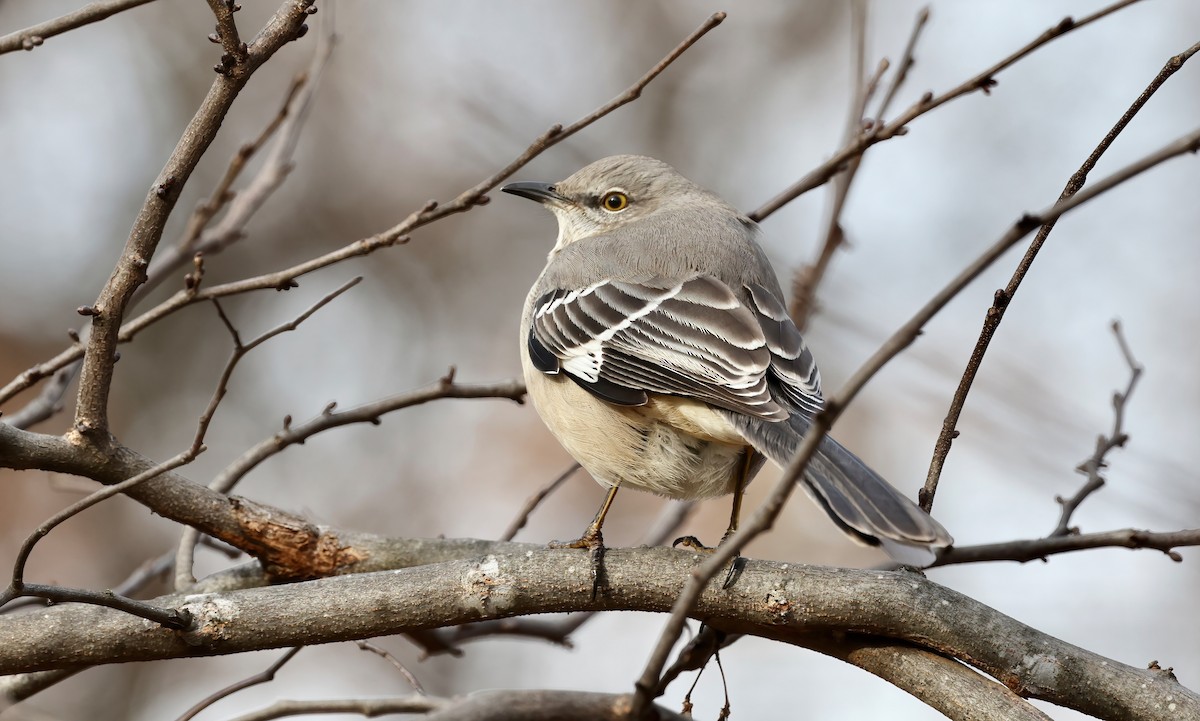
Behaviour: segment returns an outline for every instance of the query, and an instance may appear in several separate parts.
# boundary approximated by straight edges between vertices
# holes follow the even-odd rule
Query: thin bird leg
[[[734,488],[730,522],[727,529],[721,540],[721,546],[737,531],[744,493],[750,479],[756,452],[753,448],[747,447],[743,456],[743,463]]]
[[[610,488],[602,504],[591,523],[580,538],[569,542],[553,541],[548,545],[552,548],[586,548],[594,551],[597,547],[603,549],[603,542],[601,527],[619,488],[619,484],[614,484]]]
[[[727,529],[717,547],[724,544],[738,529],[740,515],[744,493],[750,479],[755,459],[755,450],[750,447],[746,447],[743,453],[742,462],[734,471],[734,487],[730,521]],[[683,546],[704,553],[712,553],[716,547],[709,547],[700,542],[696,536],[685,536],[674,540],[673,547]]]

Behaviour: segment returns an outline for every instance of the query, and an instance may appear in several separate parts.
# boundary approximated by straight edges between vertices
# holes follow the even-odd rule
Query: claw
[[[605,549],[601,532],[596,527],[591,527],[579,538],[570,542],[556,541],[551,541],[547,547],[558,549],[564,548],[585,549],[589,550],[589,558],[593,580],[592,593],[592,599],[595,600],[598,595],[600,588],[604,585],[603,560]]]

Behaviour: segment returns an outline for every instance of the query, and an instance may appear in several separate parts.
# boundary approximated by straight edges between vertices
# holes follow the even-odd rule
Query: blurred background
[[[652,154],[749,211],[837,150],[855,83],[848,3],[491,3],[361,0],[336,6],[337,46],[298,148],[295,171],[231,250],[208,259],[208,283],[279,269],[387,228],[431,198],[447,200],[507,163],[550,124],[571,122],[623,90],[714,10],[730,17],[655,81],[640,99],[539,157],[516,178],[555,181],[603,155]],[[1006,316],[965,410],[934,510],[961,545],[1044,536],[1058,521],[1057,494],[1072,495],[1085,479],[1073,470],[1112,423],[1111,395],[1129,376],[1108,325],[1117,317],[1146,372],[1127,410],[1128,447],[1110,454],[1109,486],[1086,501],[1073,519],[1083,530],[1196,528],[1200,499],[1196,462],[1200,417],[1197,160],[1187,156],[1154,170],[1066,217],[1054,232]],[[909,133],[869,150],[842,215],[850,247],[835,258],[807,336],[833,391],[910,315],[1024,212],[1043,208],[1168,58],[1200,39],[1200,6],[1184,0],[1141,3],[1050,44],[1000,75],[992,95],[972,94],[913,122]],[[107,278],[148,188],[213,79],[212,17],[203,3],[161,0],[0,60],[0,379],[58,353]],[[296,291],[239,296],[225,306],[245,338],[284,322],[356,273],[367,280],[300,327],[257,350],[239,367],[200,457],[185,474],[205,483],[243,450],[278,429],[284,415],[309,418],[334,399],[344,408],[429,383],[456,365],[461,382],[501,380],[519,374],[516,331],[521,304],[554,239],[554,219],[528,202],[497,193],[490,204],[417,231],[412,242],[305,277]],[[270,460],[243,481],[237,492],[334,525],[391,535],[496,538],[530,495],[571,463],[529,407],[496,400],[440,401],[388,416],[381,427],[357,426],[327,432]],[[1185,548],[1181,565],[1159,553],[1110,549],[1054,557],[1048,562],[938,568],[929,576],[1048,633],[1136,667],[1157,660],[1200,689],[1200,623],[1194,613],[1200,554]],[[924,477],[940,425],[995,288],[1004,286],[1019,256],[1018,248],[944,310],[915,345],[874,378],[833,434],[914,497]],[[664,620],[651,615],[609,614],[584,625],[571,651],[534,641],[500,639],[467,646],[465,658],[424,660],[402,637],[381,640],[438,696],[492,688],[630,689]],[[113,393],[114,430],[125,443],[158,460],[185,448],[231,346],[212,308],[197,305],[159,324],[123,348]],[[746,638],[722,654],[735,718],[843,718],[936,719],[942,716],[869,674],[805,650]],[[170,719],[214,690],[265,668],[280,652],[90,669],[0,718]],[[893,116],[927,90],[945,91],[1018,48],[1067,15],[1083,16],[1100,3],[935,2],[910,78],[893,105]],[[30,580],[105,589],[177,542],[180,529],[129,500],[114,499],[68,522],[40,544],[28,570]],[[225,718],[279,699],[407,693],[393,668],[348,644],[306,649],[272,682],[224,700],[200,718]],[[315,33],[285,49],[250,81],[188,186],[162,242],[173,244],[193,206],[209,194],[238,145],[255,137],[278,109],[292,76],[310,63]],[[1096,179],[1190,131],[1200,116],[1200,59],[1160,90],[1092,174]],[[801,498],[747,555],[808,563],[869,566],[885,559],[846,540],[814,506]],[[0,564],[36,525],[92,486],[76,479],[0,471]],[[784,280],[817,251],[828,190],[810,192],[764,222],[767,248]],[[601,488],[580,472],[539,509],[517,539],[539,543],[580,533],[602,497]],[[871,3],[866,61],[899,60],[920,3]],[[609,545],[636,545],[667,501],[628,491],[620,495],[605,527]],[[0,1],[0,34],[76,9],[75,0]],[[728,500],[706,502],[681,531],[716,540],[727,520]],[[701,679],[695,698],[697,717],[715,718],[723,700],[715,668]],[[260,1],[236,16],[249,37],[277,4]],[[751,488],[749,508],[761,500],[779,472],[769,467]],[[197,572],[217,571],[230,561],[201,549]],[[58,434],[68,425],[71,408],[37,429]],[[676,706],[691,678],[674,685],[665,701]],[[334,16],[323,2],[313,30]],[[181,287],[172,279],[150,301]],[[1050,707],[1055,720],[1082,716]]]

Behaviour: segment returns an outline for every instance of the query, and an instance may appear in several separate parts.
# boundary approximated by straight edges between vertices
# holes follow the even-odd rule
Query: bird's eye
[[[626,194],[618,191],[609,191],[603,198],[601,204],[604,209],[610,212],[619,212],[623,210],[628,206],[629,200]]]

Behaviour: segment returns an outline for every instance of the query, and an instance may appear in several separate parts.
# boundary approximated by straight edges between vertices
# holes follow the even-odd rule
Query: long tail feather
[[[931,551],[948,546],[954,541],[944,527],[895,489],[856,456],[830,437],[824,437],[802,478],[805,490],[821,505],[840,528],[858,541],[871,545],[881,545],[898,560],[909,561],[905,549]],[[785,422],[771,422],[731,413],[728,417],[757,449],[780,465],[785,465],[793,456],[811,422],[797,413]]]

